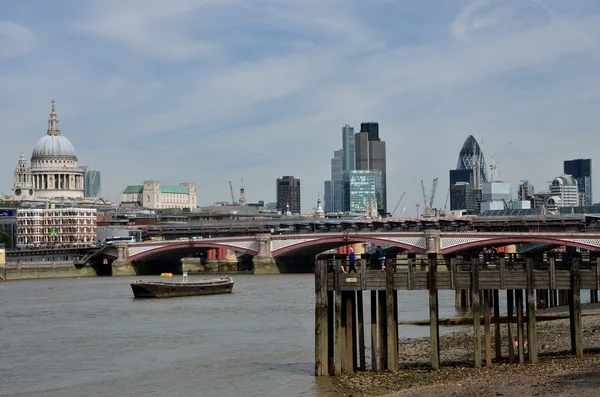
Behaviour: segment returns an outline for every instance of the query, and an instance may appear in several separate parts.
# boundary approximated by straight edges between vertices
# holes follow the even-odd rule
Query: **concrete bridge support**
[[[112,262],[112,276],[131,275],[135,275],[136,272],[129,259],[129,251],[128,244],[119,242],[115,244],[117,251],[117,259]]]
[[[271,238],[270,234],[260,234],[255,237],[258,243],[258,254],[253,257],[254,274],[276,274],[280,272],[277,267],[274,259],[271,253]]]

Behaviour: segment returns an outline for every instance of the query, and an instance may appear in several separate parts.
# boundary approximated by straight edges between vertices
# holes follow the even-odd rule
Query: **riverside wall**
[[[56,261],[52,262],[44,261],[38,262],[7,262],[5,266],[0,266],[0,281],[35,279],[58,278],[81,277],[90,277],[97,276],[95,269],[88,264],[81,266],[76,266],[73,261]]]

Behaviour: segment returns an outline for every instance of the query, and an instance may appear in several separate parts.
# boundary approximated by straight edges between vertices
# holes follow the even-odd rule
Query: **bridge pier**
[[[120,242],[115,244],[117,251],[117,259],[111,263],[112,276],[116,276],[135,275],[136,273],[135,269],[129,259],[129,253],[128,244]]]
[[[278,274],[279,272],[274,259],[271,253],[271,234],[260,234],[255,237],[258,243],[258,252],[256,256],[254,256],[252,260],[253,264],[253,270],[254,274]]]

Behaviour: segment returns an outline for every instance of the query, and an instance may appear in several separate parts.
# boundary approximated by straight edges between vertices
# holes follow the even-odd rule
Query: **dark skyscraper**
[[[277,209],[284,213],[288,204],[291,214],[301,214],[301,209],[300,205],[301,199],[300,179],[295,178],[292,176],[284,176],[281,178],[277,178],[276,189]]]
[[[564,161],[564,173],[572,176],[577,180],[579,192],[582,197],[580,201],[580,205],[589,206],[593,204],[592,187],[592,171],[591,173],[592,166],[591,159],[576,159],[574,160],[570,160]]]
[[[387,213],[387,194],[386,171],[386,145],[385,141],[381,141],[379,137],[379,125],[375,122],[370,122],[366,123],[361,123],[361,132],[355,134],[355,169],[368,171],[373,170],[381,171],[382,179],[381,191],[377,192],[378,210],[382,215]]]

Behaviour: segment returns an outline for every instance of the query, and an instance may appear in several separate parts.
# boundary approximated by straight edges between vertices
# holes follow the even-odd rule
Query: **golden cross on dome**
[[[55,110],[55,101],[53,98],[51,102],[52,104],[52,112],[56,111]]]
[[[21,149],[21,155],[24,155],[24,149]]]

